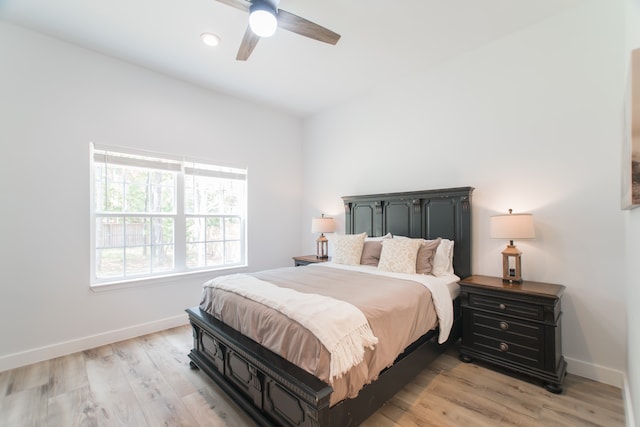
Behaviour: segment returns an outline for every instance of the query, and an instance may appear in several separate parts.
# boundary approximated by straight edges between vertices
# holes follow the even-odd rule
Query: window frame
[[[90,145],[90,287],[95,290],[114,286],[119,287],[165,281],[178,276],[201,274],[248,267],[247,253],[248,171],[246,167],[231,166],[207,160],[186,158],[168,154],[92,143]],[[150,260],[150,272],[139,274],[127,274],[125,269],[126,257],[123,261],[123,276],[98,277],[97,266],[97,239],[96,232],[99,217],[130,218],[173,218],[173,269],[153,273]],[[140,156],[168,162],[170,171],[175,172],[173,212],[127,212],[123,210],[118,212],[102,212],[97,208],[96,197],[98,192],[96,180],[96,163],[103,163],[96,158],[105,155],[112,153],[117,156]],[[190,267],[187,264],[187,218],[208,217],[239,218],[239,238],[227,240],[225,235],[221,235],[223,247],[227,241],[239,242],[239,261],[234,263],[225,263],[224,258],[222,264]],[[185,199],[186,188],[185,177],[195,171],[201,175],[234,179],[245,182],[238,211],[233,213],[218,213],[186,212]],[[133,164],[123,166],[146,168],[142,159],[138,165],[134,159]],[[122,248],[124,252],[128,248],[125,236]],[[143,244],[153,248],[153,242]],[[147,170],[154,170],[151,166]]]

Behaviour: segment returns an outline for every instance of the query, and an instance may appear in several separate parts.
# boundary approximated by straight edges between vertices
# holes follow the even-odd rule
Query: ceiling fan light
[[[273,35],[277,28],[277,19],[275,10],[268,4],[257,1],[251,5],[249,20],[249,25],[252,31],[257,35],[261,37],[269,37]]]

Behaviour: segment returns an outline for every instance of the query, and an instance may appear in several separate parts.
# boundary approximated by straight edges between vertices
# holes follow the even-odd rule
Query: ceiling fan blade
[[[341,36],[338,34],[326,28],[298,16],[284,10],[279,9],[277,14],[278,26],[289,31],[326,43],[334,45],[337,43]]]
[[[227,5],[244,11],[249,12],[251,4],[249,1],[243,0],[217,0],[217,1]]]
[[[248,25],[236,57],[236,60],[245,61],[248,59],[257,44],[260,39],[260,37],[253,32]]]

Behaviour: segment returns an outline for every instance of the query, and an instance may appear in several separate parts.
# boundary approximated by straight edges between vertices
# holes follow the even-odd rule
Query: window
[[[246,255],[246,169],[220,166],[200,161],[191,161],[153,154],[138,153],[127,150],[93,146],[91,159],[93,179],[92,192],[92,280],[93,284],[245,265]]]

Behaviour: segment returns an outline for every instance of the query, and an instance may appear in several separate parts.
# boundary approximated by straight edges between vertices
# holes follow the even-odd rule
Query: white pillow
[[[432,273],[435,276],[441,276],[449,273],[452,274],[454,273],[453,268],[453,253],[454,241],[447,239],[442,239],[436,251],[434,258],[434,262]]]
[[[416,274],[416,261],[418,251],[423,241],[422,239],[384,239],[382,242],[382,249],[378,266],[379,269],[386,271],[412,274]]]
[[[361,234],[349,235],[338,235],[334,237],[334,254],[332,260],[335,263],[351,265],[359,265],[365,241],[366,233],[359,233]]]

